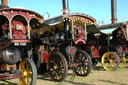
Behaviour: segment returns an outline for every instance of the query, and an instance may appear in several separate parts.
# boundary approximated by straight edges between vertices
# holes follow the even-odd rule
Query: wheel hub
[[[57,64],[55,67],[54,65],[54,69],[57,69],[58,68]]]
[[[26,78],[28,74],[28,73],[29,72],[25,71],[23,73]]]
[[[113,63],[113,60],[111,58],[110,63]]]

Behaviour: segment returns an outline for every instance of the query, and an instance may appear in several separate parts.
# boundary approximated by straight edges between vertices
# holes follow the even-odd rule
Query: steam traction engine
[[[91,71],[91,61],[89,56],[85,51],[81,50],[80,46],[86,44],[87,37],[86,30],[86,26],[90,25],[91,24],[95,24],[96,22],[97,21],[93,18],[91,16],[80,13],[74,13],[67,15],[63,15],[59,16],[46,20],[45,21],[43,25],[41,27],[43,28],[33,30],[32,34],[33,38],[33,39],[32,43],[36,43],[32,46],[36,48],[33,49],[34,56],[38,56],[33,58],[37,58],[39,59],[34,59],[36,63],[37,67],[39,67],[41,63],[46,63],[47,67],[47,70],[49,74],[51,79],[57,81],[61,81],[65,79],[66,77],[68,68],[72,69],[75,74],[81,76],[87,76]],[[64,30],[65,28],[65,23],[68,22],[69,29],[67,33],[66,34]],[[65,37],[69,31],[68,37],[66,40]]]
[[[93,26],[91,25],[86,28],[88,28],[87,31],[88,29],[87,43],[84,48],[84,45],[83,48],[84,49],[88,52],[92,59],[92,64],[95,66],[98,62],[99,61],[100,61],[105,69],[109,71],[115,71],[119,66],[125,68],[127,67],[128,60],[127,57],[128,52],[127,51],[127,40],[128,38],[127,33],[128,35],[127,31],[128,27],[127,29],[127,22],[120,22],[122,23],[117,23],[105,25],[98,26],[98,25]],[[114,31],[107,34],[103,33],[103,30],[102,32],[100,31],[104,29],[114,29]],[[94,29],[96,30],[97,28],[97,33],[96,31],[94,32],[89,31],[89,29]],[[99,33],[98,31],[99,29]]]
[[[128,31],[127,31],[128,29],[127,24],[128,26],[127,22],[123,22],[117,23],[116,5],[116,4],[116,0],[111,0],[112,16],[112,24],[102,25],[91,25],[87,27],[88,36],[87,39],[87,43],[85,47],[82,49],[85,49],[90,55],[91,56],[93,65],[96,65],[98,61],[101,61],[102,64],[105,69],[109,71],[115,71],[119,66],[124,68],[128,67],[128,66],[127,62],[128,64],[127,53],[128,55],[127,49]],[[109,34],[102,32],[104,31],[101,31],[105,29],[111,29],[115,30],[112,32],[111,30]],[[95,31],[90,31],[93,30]]]
[[[123,68],[128,68],[128,43],[127,45],[128,41],[128,22],[124,22],[126,23],[123,23],[123,25],[117,28],[117,29],[112,32],[112,37],[113,35],[112,43],[113,41],[115,48],[116,46],[116,51],[120,58],[120,67]]]
[[[42,20],[42,16],[32,11],[23,9],[11,8],[6,8],[8,7],[0,9],[0,80],[10,79],[19,77],[21,85],[35,85],[37,77],[37,72],[36,67],[32,59],[31,60],[32,55],[31,42],[31,35],[30,33],[32,29],[35,29],[35,27],[39,26]]]
[[[84,51],[79,48],[78,46],[85,44],[86,44],[86,26],[90,24],[94,24],[96,22],[94,18],[90,17],[90,16],[79,13],[69,14],[68,4],[68,0],[63,0],[63,15],[48,19],[49,20],[45,20],[44,24],[40,25],[39,29],[32,30],[32,37],[33,55],[36,56],[33,60],[35,61],[35,62],[38,69],[44,62],[46,64],[47,70],[49,75],[52,80],[57,81],[62,81],[66,78],[67,74],[68,68],[72,69],[75,74],[81,76],[88,76],[91,71],[91,67],[92,67],[90,58],[88,54]]]

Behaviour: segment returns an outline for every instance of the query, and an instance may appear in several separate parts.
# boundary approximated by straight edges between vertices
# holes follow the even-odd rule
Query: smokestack
[[[0,8],[8,8],[8,0],[1,0],[1,3],[2,7]]]
[[[70,19],[66,18],[64,20],[64,29],[65,35],[65,39],[68,40],[70,36],[69,37],[70,32],[69,27],[69,20]],[[63,15],[68,14],[69,14],[69,11],[68,0],[62,0],[63,6],[63,11],[62,9]]]
[[[64,14],[69,14],[69,9],[68,0],[63,0],[63,11],[62,9],[63,13]]]
[[[3,6],[9,7],[8,6],[8,0],[1,0],[2,7]]]
[[[111,0],[111,13],[112,21],[111,19],[112,23],[116,23],[117,21],[117,1],[115,0]]]

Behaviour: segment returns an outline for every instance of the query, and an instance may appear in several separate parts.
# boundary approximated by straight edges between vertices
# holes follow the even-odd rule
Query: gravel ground
[[[73,74],[71,73],[69,73],[65,81],[61,82],[55,82],[50,80],[48,76],[47,78],[47,75],[42,75],[44,76],[40,75],[38,77],[37,84],[35,85],[128,85],[128,69],[124,69],[120,68],[116,71],[112,72],[109,72],[105,70],[104,69],[101,65],[99,65],[95,67],[93,71],[89,76],[85,77],[83,77],[75,76],[74,80],[69,80],[71,79]],[[20,84],[18,79],[11,79],[13,80],[0,81],[0,85],[18,85]]]

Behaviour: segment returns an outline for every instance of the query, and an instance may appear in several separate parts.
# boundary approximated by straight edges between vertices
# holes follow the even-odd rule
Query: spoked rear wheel
[[[82,50],[78,50],[76,53],[76,55],[74,57],[74,62],[72,63],[78,64],[74,67],[74,71],[76,75],[81,76],[88,76],[90,73],[92,69],[92,65],[91,60],[89,56],[86,52]]]
[[[68,67],[67,62],[64,56],[62,56],[64,55],[59,52],[54,52],[56,53],[51,54],[48,61],[47,67],[48,73],[51,79],[55,81],[59,81],[59,82],[64,80],[65,79],[67,75]]]
[[[120,56],[120,67],[123,68],[128,68],[128,51],[123,51],[123,56]]]
[[[102,64],[104,68],[108,71],[114,71],[118,69],[120,64],[120,60],[118,55],[114,52],[106,52],[102,57]]]
[[[23,74],[20,78],[19,80],[20,80],[21,85],[35,85],[36,84],[37,76],[37,71],[36,67],[34,63],[31,59],[27,58],[25,59],[24,59],[20,62],[19,67],[19,69],[21,69]]]

